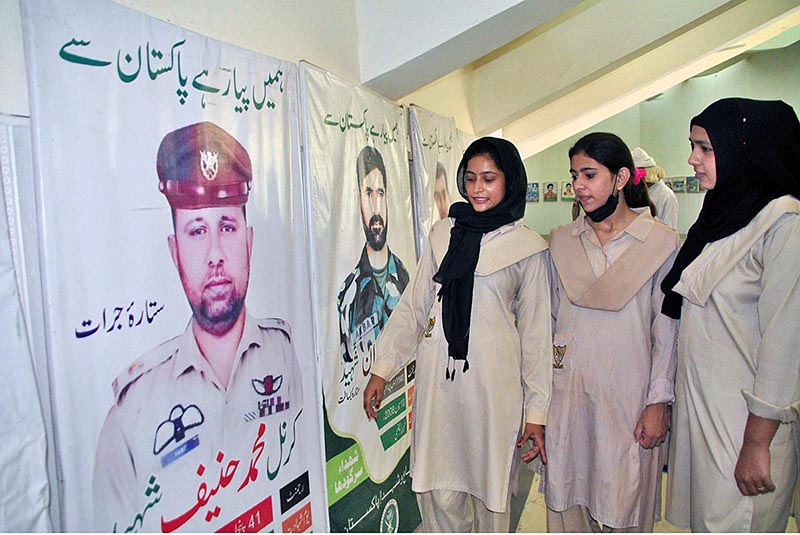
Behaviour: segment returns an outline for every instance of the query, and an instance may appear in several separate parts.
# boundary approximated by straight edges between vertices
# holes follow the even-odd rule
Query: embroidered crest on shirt
[[[436,316],[429,317],[426,327],[423,334],[425,338],[431,338],[432,336],[432,332],[436,322],[436,318]]]
[[[565,345],[561,346],[553,345],[553,369],[564,369],[563,361],[566,351],[567,346]]]

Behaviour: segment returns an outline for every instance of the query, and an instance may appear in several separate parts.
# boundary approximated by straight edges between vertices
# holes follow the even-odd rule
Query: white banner
[[[312,261],[315,283],[313,291],[317,348],[326,411],[325,432],[330,531],[412,531],[420,521],[408,475],[415,360],[389,381],[377,422],[366,419],[361,396],[370,374],[375,341],[406,286],[415,265],[415,258],[405,113],[403,109],[363,89],[306,64],[301,64],[301,87],[306,171],[309,191]]]
[[[22,2],[31,102],[53,414],[62,487],[63,530],[70,531],[322,531],[326,530],[316,378],[297,124],[296,66],[192,33],[104,0],[33,0]]]
[[[459,135],[454,119],[440,116],[415,105],[409,105],[409,126],[412,156],[411,176],[415,195],[415,217],[417,233],[417,250],[420,257],[433,223],[446,217],[451,203],[463,200],[458,191],[456,183],[456,173],[465,147],[461,147]]]

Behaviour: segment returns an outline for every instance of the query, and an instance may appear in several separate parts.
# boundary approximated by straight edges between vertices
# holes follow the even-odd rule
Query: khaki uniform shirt
[[[771,473],[778,490],[763,496],[784,503],[772,508],[776,514],[787,514],[797,467],[797,445],[792,442],[792,434],[797,432],[797,420],[800,403],[800,204],[796,199],[786,196],[772,201],[745,227],[732,235],[707,245],[703,251],[684,271],[674,290],[684,296],[679,337],[679,363],[676,381],[676,397],[669,465],[667,519],[675,525],[698,531],[750,531],[755,499],[740,494],[734,479],[734,471],[742,443],[748,413],[783,422],[771,443]]]
[[[661,180],[648,187],[648,194],[656,209],[656,215],[664,224],[673,229],[677,230],[678,212],[678,203],[674,192]]]
[[[301,375],[290,340],[289,324],[279,319],[256,320],[248,314],[227,389],[221,385],[197,346],[191,322],[183,334],[162,344],[130,365],[113,383],[115,399],[101,431],[95,463],[93,487],[97,530],[107,531],[215,531],[222,528],[279,529],[283,508],[290,515],[299,505],[298,497],[308,503],[308,476],[297,448],[303,399]],[[281,500],[278,490],[294,481],[305,488],[293,497],[291,512]]]
[[[447,248],[452,220],[448,218],[435,224],[415,274],[377,343],[376,360],[371,372],[384,378],[390,377],[417,353],[416,390],[414,394],[412,452],[412,489],[418,493],[438,489],[462,491],[477,497],[492,511],[505,512],[515,454],[517,440],[524,422],[543,424],[546,420],[552,378],[550,363],[551,344],[546,252],[543,238],[518,222],[504,226],[483,236],[480,255],[475,274],[468,355],[469,369],[463,373],[463,361],[455,361],[455,379],[447,381],[448,352],[441,319],[441,303],[436,295],[440,288],[432,279]]]
[[[586,254],[572,253],[575,264],[588,261],[598,278],[618,261],[631,262],[632,258],[623,256],[630,247],[645,242],[656,225],[667,238],[660,253],[664,262],[647,276],[644,283],[620,310],[604,310],[576,305],[566,296],[563,279],[571,275],[573,267],[550,270],[554,316],[553,393],[547,424],[546,503],[554,511],[563,511],[575,505],[585,505],[597,521],[615,528],[636,527],[645,493],[655,493],[659,448],[647,450],[634,441],[634,430],[644,408],[651,403],[672,403],[676,356],[677,322],[659,313],[663,297],[659,284],[670,268],[679,247],[679,237],[651,217],[648,209],[635,209],[640,214],[626,229],[602,246],[584,217],[551,232],[551,255],[557,255],[555,236],[559,235],[570,241],[569,248]],[[624,291],[634,292],[629,277],[621,276],[615,280],[599,282],[617,286],[612,296]]]

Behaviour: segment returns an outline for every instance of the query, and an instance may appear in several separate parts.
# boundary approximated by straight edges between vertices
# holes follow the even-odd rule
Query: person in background
[[[574,191],[586,215],[550,231],[553,332],[553,389],[547,424],[547,460],[545,482],[548,532],[652,531],[661,471],[658,452],[669,428],[669,404],[673,403],[677,322],[660,314],[663,295],[659,286],[680,247],[679,234],[654,218],[644,181],[636,176],[630,150],[618,136],[608,133],[591,133],[579,139],[569,152]]]
[[[552,382],[546,241],[521,223],[526,204],[526,173],[517,149],[507,140],[488,137],[473,142],[466,151],[456,172],[459,194],[468,201],[452,204],[448,218],[435,223],[413,278],[378,340],[372,375],[363,395],[364,407],[369,418],[378,419],[386,381],[416,354],[416,387],[413,404],[412,483],[421,512],[423,532],[508,532],[510,519],[510,497],[517,482],[520,458],[528,462],[540,454],[546,460],[543,425],[546,420]],[[521,447],[530,441],[533,447],[523,453]]]
[[[659,166],[653,158],[642,148],[636,147],[632,152],[633,159],[637,170],[642,169],[644,172],[644,179],[648,187],[648,194],[656,209],[656,216],[668,226],[677,231],[678,204],[677,199],[674,193],[663,181],[665,174],[663,167]]]
[[[662,312],[672,318],[680,318],[676,398],[670,452],[666,517],[672,524],[695,531],[730,532],[785,532],[798,470],[798,409],[800,402],[800,331],[797,327],[800,310],[800,123],[793,109],[784,102],[728,98],[715,102],[690,121],[690,164],[706,193],[701,211],[662,286],[666,295]]]

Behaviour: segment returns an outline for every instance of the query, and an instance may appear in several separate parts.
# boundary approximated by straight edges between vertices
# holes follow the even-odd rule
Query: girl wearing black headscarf
[[[792,108],[783,102],[728,98],[717,101],[691,120],[690,139],[692,150],[688,161],[706,192],[702,209],[661,288],[666,292],[662,313],[681,318],[673,427],[670,450],[667,519],[675,525],[698,531],[785,531],[798,466],[797,421],[800,404],[800,206],[800,124]]]
[[[520,223],[524,213],[527,178],[519,153],[511,142],[487,136],[472,143],[463,155],[457,175],[459,193],[469,202],[452,204],[448,218],[435,223],[415,274],[377,342],[371,378],[363,394],[367,417],[378,419],[386,379],[390,378],[417,354],[412,450],[412,488],[417,494],[425,532],[509,531],[510,497],[516,483],[520,457],[528,462],[539,454],[545,459],[543,428],[549,402],[552,374],[549,294],[545,240]],[[533,447],[521,455],[521,445],[530,442]]]

